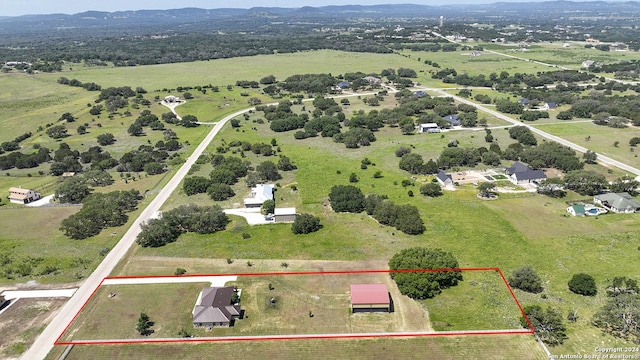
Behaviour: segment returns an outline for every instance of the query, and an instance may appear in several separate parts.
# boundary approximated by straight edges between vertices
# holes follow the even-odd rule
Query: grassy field
[[[388,338],[353,340],[307,340],[285,341],[261,341],[236,343],[232,342],[193,344],[141,345],[109,346],[75,346],[66,359],[72,360],[89,358],[98,359],[128,358],[145,359],[174,359],[199,358],[206,354],[221,358],[247,359],[256,357],[286,359],[324,359],[328,358],[343,359],[427,359],[503,359],[543,360],[548,358],[541,348],[530,335],[500,336],[394,339]]]

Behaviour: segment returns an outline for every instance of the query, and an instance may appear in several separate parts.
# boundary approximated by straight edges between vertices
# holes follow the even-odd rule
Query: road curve
[[[75,294],[61,309],[28,350],[22,355],[21,359],[29,360],[38,359],[44,359],[53,347],[56,340],[88,300],[96,288],[105,277],[109,276],[115,267],[133,245],[138,234],[142,223],[151,218],[153,214],[157,212],[186,175],[191,167],[205,150],[217,134],[230,119],[256,109],[253,107],[239,111],[227,116],[215,125],[205,138],[157,196],[143,211],[116,245],[107,255],[96,269],[77,290]]]
[[[453,95],[441,89],[429,88],[425,88],[425,90],[435,92],[443,96],[450,97],[459,102],[473,106],[479,110],[483,111],[508,122],[515,125],[524,126],[528,128],[533,132],[543,137],[554,141],[584,154],[588,149],[554,135],[548,133],[533,126],[514,119],[499,112],[485,107],[481,105],[458,96]],[[633,174],[640,179],[640,169],[631,166],[598,153],[597,158],[598,162],[606,165],[613,166]]]

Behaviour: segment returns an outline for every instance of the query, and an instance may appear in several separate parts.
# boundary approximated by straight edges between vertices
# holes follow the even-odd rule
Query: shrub
[[[296,219],[292,225],[292,232],[295,234],[306,234],[320,230],[322,226],[319,218],[312,215],[303,213],[296,216]]]
[[[527,292],[534,293],[539,293],[543,291],[542,280],[533,269],[529,266],[524,266],[514,271],[508,280],[510,286]]]
[[[595,296],[597,293],[597,289],[595,281],[593,277],[587,274],[583,273],[574,274],[568,284],[569,290],[577,294],[588,296]]]

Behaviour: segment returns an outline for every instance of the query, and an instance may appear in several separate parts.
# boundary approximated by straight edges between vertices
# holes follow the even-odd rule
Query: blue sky
[[[307,6],[341,5],[354,4],[364,5],[381,4],[396,4],[407,3],[433,5],[450,4],[452,0],[296,0],[268,0],[264,1],[246,0],[223,1],[217,0],[88,0],[0,0],[0,16],[15,16],[29,14],[44,14],[59,13],[72,14],[90,10],[109,11],[152,9],[169,9],[189,7],[195,7],[208,9],[219,8],[249,8],[258,6],[281,7],[293,8]],[[533,0],[454,0],[453,3],[491,3],[501,1],[514,2],[531,1]]]

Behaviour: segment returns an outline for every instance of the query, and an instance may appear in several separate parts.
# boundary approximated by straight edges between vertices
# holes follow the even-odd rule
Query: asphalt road
[[[27,360],[44,359],[53,347],[55,341],[90,297],[102,280],[110,274],[118,263],[132,246],[140,230],[140,225],[154,215],[178,186],[191,167],[226,123],[231,119],[256,108],[250,108],[230,114],[217,123],[188,159],[156,197],[143,211],[118,243],[109,253],[97,268],[78,289],[73,297],[64,305],[56,316],[44,330],[29,349],[20,357]]]

